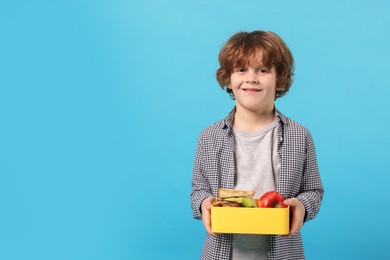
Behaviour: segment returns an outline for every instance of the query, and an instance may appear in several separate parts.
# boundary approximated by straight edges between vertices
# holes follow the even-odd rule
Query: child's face
[[[249,63],[241,67],[238,66],[233,69],[228,87],[232,90],[235,98],[237,108],[239,108],[261,113],[272,111],[274,107],[274,102],[276,90],[276,83],[277,77],[274,68],[268,68],[263,65],[261,61],[261,52],[258,52],[257,55],[253,55],[253,57],[249,59]]]

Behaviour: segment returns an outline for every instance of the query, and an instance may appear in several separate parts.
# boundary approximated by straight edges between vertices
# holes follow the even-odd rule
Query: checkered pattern
[[[306,128],[283,115],[277,110],[278,120],[278,153],[281,166],[276,190],[287,198],[296,197],[303,203],[306,209],[305,222],[315,217],[319,211],[324,191],[318,169],[314,145],[310,132]],[[194,218],[201,219],[200,207],[203,200],[210,196],[217,197],[218,188],[234,189],[235,175],[235,142],[232,129],[232,125],[235,109],[224,119],[205,129],[199,137],[195,158],[192,180],[191,204]],[[271,236],[269,259],[283,260],[304,259],[304,254],[301,236],[299,232],[291,237],[283,236]],[[214,260],[230,260],[232,241],[232,234],[219,234],[215,237],[207,234],[202,252],[201,259]]]

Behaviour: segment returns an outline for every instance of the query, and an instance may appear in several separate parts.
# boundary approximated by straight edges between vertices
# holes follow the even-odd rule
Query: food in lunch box
[[[257,206],[260,208],[284,208],[288,207],[282,202],[286,199],[281,194],[275,191],[271,191],[264,193],[259,199],[257,202]]]
[[[218,196],[216,200],[214,201],[213,206],[218,207],[257,207],[257,203],[256,202],[252,197],[255,193],[256,192],[252,190],[246,191],[247,190],[242,190],[222,189],[222,188],[218,190]]]

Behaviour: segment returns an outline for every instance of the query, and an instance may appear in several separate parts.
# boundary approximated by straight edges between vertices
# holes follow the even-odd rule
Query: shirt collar
[[[233,126],[233,124],[234,116],[236,111],[236,107],[235,106],[224,120],[224,124],[223,129],[230,128],[234,127]]]
[[[236,107],[235,106],[224,120],[224,124],[223,129],[230,128],[234,127],[233,126],[233,124],[234,116],[236,111]],[[284,124],[288,123],[287,122],[287,119],[280,111],[275,108],[276,117]]]
[[[276,115],[279,120],[284,124],[287,124],[287,117],[280,112],[280,111],[275,108]]]

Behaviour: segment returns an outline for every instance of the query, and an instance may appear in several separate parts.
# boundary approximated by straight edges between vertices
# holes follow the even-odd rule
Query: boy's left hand
[[[290,206],[292,217],[290,225],[290,229],[289,236],[290,236],[298,232],[302,227],[305,214],[305,208],[303,204],[296,198],[291,198],[284,201],[284,205]]]

